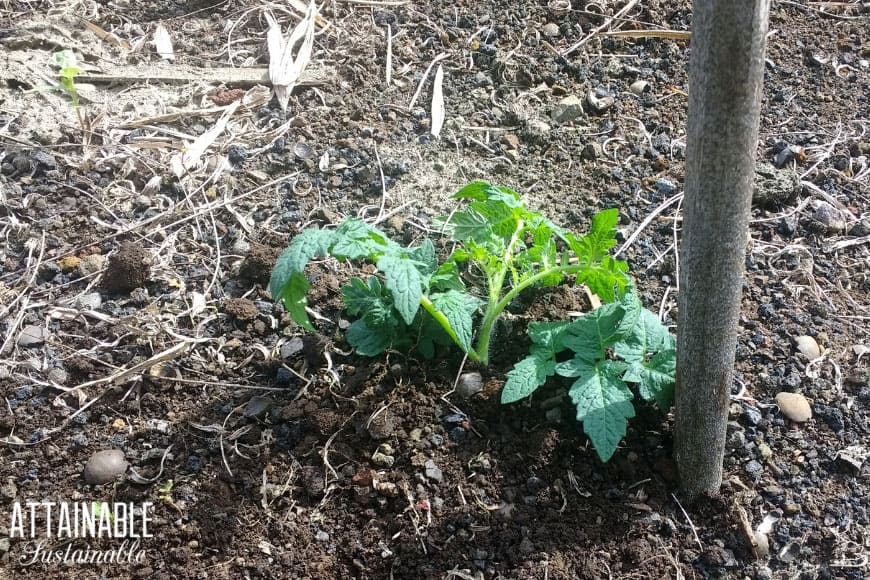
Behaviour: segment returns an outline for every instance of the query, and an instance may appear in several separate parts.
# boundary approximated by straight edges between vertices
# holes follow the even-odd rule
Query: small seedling
[[[532,342],[530,353],[509,372],[502,396],[504,405],[528,397],[554,375],[577,378],[568,391],[577,409],[576,415],[603,461],[609,460],[626,432],[626,420],[634,416],[632,383],[644,400],[656,402],[663,411],[672,405],[676,359],[674,338],[652,312],[644,309],[626,274],[627,265],[608,254],[614,243],[618,212],[613,208],[594,215],[589,233],[579,238],[524,205],[516,191],[482,182],[471,183],[453,196],[468,205],[440,221],[453,251],[440,263],[433,242],[425,238],[419,246],[404,247],[390,240],[383,232],[359,220],[349,219],[333,230],[307,229],[298,234],[278,259],[269,285],[273,297],[283,302],[293,319],[307,330],[315,330],[306,313],[309,282],[303,271],[313,258],[330,256],[340,260],[366,260],[376,265],[377,273],[365,279],[354,277],[341,291],[349,315],[357,319],[348,328],[346,339],[361,355],[374,356],[390,348],[403,349],[414,347],[426,356],[433,356],[435,344],[455,343],[473,360],[486,366],[496,321],[524,289],[559,285],[568,277],[585,284],[606,303],[576,320],[567,322],[532,322],[527,329]],[[573,352],[573,358],[563,361],[565,351]]]
[[[390,240],[383,232],[357,219],[348,219],[335,230],[307,229],[298,234],[278,260],[269,283],[272,296],[282,301],[294,320],[308,330],[314,330],[306,312],[309,283],[303,271],[312,258],[330,256],[342,260],[366,260],[376,265],[379,274],[364,279],[354,278],[341,291],[349,315],[359,318],[348,329],[347,340],[361,355],[374,356],[389,348],[404,349],[415,346],[425,357],[433,355],[435,344],[453,341],[473,360],[486,366],[496,321],[510,303],[523,291],[533,287],[556,286],[570,275],[608,302],[623,294],[628,282],[626,262],[616,260],[607,253],[615,244],[615,226],[619,217],[616,209],[605,210],[593,217],[591,231],[581,238],[557,226],[541,214],[527,209],[515,191],[480,181],[464,186],[453,198],[469,202],[465,207],[440,221],[455,250],[439,263],[433,241],[426,239],[418,246],[404,247]],[[475,334],[474,321],[479,310],[483,313]]]
[[[53,54],[53,59],[55,63],[59,68],[59,77],[61,86],[65,92],[69,95],[74,107],[79,108],[79,98],[75,83],[75,79],[82,71],[77,64],[77,60],[73,51],[69,50],[63,50]]]
[[[96,518],[101,519],[104,513],[106,517],[110,522],[114,523],[114,515],[110,506],[108,502],[101,501],[103,502],[92,502],[92,511]]]

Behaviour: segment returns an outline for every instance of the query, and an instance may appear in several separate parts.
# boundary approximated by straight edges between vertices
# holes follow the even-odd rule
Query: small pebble
[[[612,96],[606,95],[599,95],[598,91],[592,90],[587,93],[586,103],[596,112],[601,113],[607,110],[613,106],[616,100]]]
[[[64,369],[55,367],[51,369],[47,374],[47,378],[54,383],[61,385],[63,385],[67,382],[68,378],[68,373]]]
[[[656,180],[656,188],[658,192],[664,195],[671,195],[677,191],[677,185],[672,181],[664,178],[660,178]]]
[[[785,503],[782,507],[784,513],[788,515],[794,515],[800,512],[801,508],[800,504],[794,503]]]
[[[435,463],[432,459],[428,459],[425,463],[424,470],[425,475],[428,479],[437,483],[441,483],[443,479],[443,474],[439,467]]]
[[[822,356],[822,350],[816,340],[816,339],[811,336],[804,335],[796,338],[795,343],[799,352],[810,360],[814,360]]]
[[[372,460],[374,464],[380,467],[390,468],[394,465],[395,459],[393,456],[385,454],[381,452],[375,452],[372,456]]]
[[[248,402],[245,407],[244,414],[245,417],[259,417],[265,413],[273,403],[272,399],[260,396],[253,396]]]
[[[469,372],[461,374],[456,387],[456,391],[459,396],[464,399],[468,399],[481,392],[483,388],[483,380],[481,374],[477,372]]]
[[[630,91],[634,94],[639,96],[645,92],[649,89],[649,82],[642,80],[638,80],[630,85]]]
[[[561,124],[570,122],[580,117],[583,113],[583,108],[581,99],[575,95],[569,95],[560,100],[554,107],[551,116],[554,121]]]
[[[765,559],[769,554],[769,540],[767,535],[758,531],[754,532],[755,548],[756,554],[759,559]]]
[[[76,302],[78,307],[83,310],[98,310],[102,305],[102,298],[100,294],[96,292],[92,292],[83,295],[78,298]]]
[[[760,410],[753,406],[745,405],[743,412],[746,419],[749,424],[755,426],[759,425],[763,418]]]
[[[41,326],[29,325],[22,328],[17,340],[17,345],[24,347],[29,347],[42,345],[50,335],[49,330]]]
[[[99,254],[91,254],[82,258],[78,268],[80,276],[87,277],[97,273],[105,267],[106,263],[106,256]]]
[[[745,471],[750,475],[757,475],[763,470],[763,466],[759,462],[755,460],[750,460],[745,466]]]
[[[812,416],[812,411],[809,403],[803,395],[797,393],[783,392],[779,392],[775,397],[776,402],[784,416],[792,421],[799,423],[809,420]]]
[[[815,201],[815,209],[812,215],[811,228],[822,234],[835,234],[845,231],[847,224],[842,211],[841,211],[825,201]]]
[[[551,37],[555,37],[560,35],[560,30],[558,26],[554,23],[548,23],[543,27],[542,31],[545,36]]]
[[[93,485],[100,485],[114,481],[120,475],[126,471],[128,464],[122,451],[117,449],[98,451],[91,456],[84,467],[83,476],[86,483]]]
[[[304,343],[301,337],[293,337],[287,342],[283,344],[280,349],[280,355],[282,359],[288,359],[293,357],[302,351],[304,347]]]

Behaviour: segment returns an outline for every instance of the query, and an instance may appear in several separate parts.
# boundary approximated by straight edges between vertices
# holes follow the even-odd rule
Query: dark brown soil
[[[82,110],[95,125],[87,134],[63,93],[35,91],[34,74],[13,77],[14,70],[62,48],[75,48],[90,67],[112,62],[141,67],[159,62],[149,36],[161,22],[173,37],[177,67],[267,66],[262,7],[246,1],[103,3],[82,16],[140,49],[133,51],[83,29],[72,8],[14,0],[0,6],[0,55],[9,65],[0,80],[0,417],[0,578],[357,578],[438,579],[711,578],[864,578],[870,556],[870,409],[870,335],[870,187],[870,16],[860,3],[773,2],[758,160],[759,164],[722,494],[696,506],[680,505],[672,453],[672,419],[641,405],[617,454],[602,465],[577,423],[563,383],[554,380],[528,401],[503,408],[498,401],[505,374],[525,352],[528,321],[562,319],[591,307],[582,288],[558,288],[523,296],[499,325],[489,368],[480,369],[483,390],[466,400],[452,390],[463,359],[447,348],[431,361],[393,352],[370,360],[356,355],[345,341],[340,285],[356,272],[350,264],[322,260],[309,269],[316,334],[302,331],[272,299],[266,286],[276,258],[294,234],[358,214],[407,244],[425,237],[434,217],[453,210],[452,192],[476,177],[511,186],[562,226],[584,232],[595,211],[618,206],[623,243],[662,204],[682,190],[689,42],[662,38],[597,36],[565,59],[557,54],[603,24],[624,2],[576,4],[564,15],[555,2],[324,3],[321,14],[332,26],[316,36],[311,67],[332,71],[328,84],[296,88],[286,114],[274,101],[234,117],[209,150],[210,160],[178,180],[169,160],[214,125],[219,116],[192,114],[214,106],[214,83],[99,83]],[[9,537],[8,515],[15,501],[155,502],[154,537],[144,541],[145,563],[133,566],[21,564],[28,542]],[[680,204],[674,202],[623,250],[645,305],[674,325]],[[602,30],[690,29],[689,1],[647,0]],[[104,486],[86,486],[81,470],[95,451],[119,448],[138,475]],[[431,73],[413,107],[408,107],[426,68],[442,53],[447,121],[439,139],[430,136]],[[788,422],[772,402],[779,391],[799,392],[810,400],[814,418],[801,425]],[[614,104],[559,124],[552,115],[566,95],[586,100],[590,91]],[[814,336],[825,356],[811,364],[795,347],[798,335]],[[757,554],[747,534],[769,519],[769,555]],[[46,328],[40,344],[18,345],[21,328]],[[392,33],[393,83],[384,79],[387,24]],[[273,7],[285,30],[299,17]]]

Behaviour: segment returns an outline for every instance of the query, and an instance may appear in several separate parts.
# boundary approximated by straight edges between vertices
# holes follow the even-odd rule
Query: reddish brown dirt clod
[[[103,286],[107,291],[115,293],[126,293],[136,288],[143,287],[150,275],[150,256],[144,248],[133,242],[124,242],[117,253],[110,257],[103,280]]]

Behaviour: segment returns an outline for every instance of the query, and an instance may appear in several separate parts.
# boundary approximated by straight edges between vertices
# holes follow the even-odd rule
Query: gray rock
[[[752,535],[755,537],[755,554],[761,561],[770,554],[770,541],[767,536],[767,534],[763,534],[760,532],[756,532]]]
[[[603,156],[603,148],[601,144],[596,142],[591,142],[585,145],[581,153],[581,158],[589,160],[594,160]]]
[[[97,310],[101,307],[103,302],[102,297],[97,291],[80,296],[76,302],[78,307],[83,310]]]
[[[779,170],[767,163],[758,163],[754,172],[753,195],[753,201],[760,206],[775,205],[783,205],[794,199],[799,193],[801,189],[800,178],[796,172],[789,170]]]
[[[283,344],[280,349],[280,355],[282,359],[288,359],[303,351],[304,345],[302,337],[293,337],[287,342]]]
[[[584,112],[581,99],[575,95],[568,95],[556,104],[553,109],[551,115],[552,119],[556,122],[562,124],[570,122],[581,116]]]
[[[248,402],[245,407],[244,414],[245,417],[259,417],[265,413],[273,403],[272,399],[260,396],[253,396]]]
[[[613,106],[615,103],[614,97],[607,95],[602,95],[596,90],[592,90],[587,93],[586,102],[595,112],[600,113],[604,112]]]
[[[78,267],[79,274],[83,277],[87,277],[97,273],[105,267],[106,263],[106,256],[99,254],[91,254],[83,257]]]
[[[745,471],[750,475],[757,475],[761,473],[763,469],[761,463],[756,460],[750,460],[745,466]]]
[[[432,459],[427,459],[424,465],[424,474],[428,479],[437,483],[441,483],[443,480],[443,474],[439,467],[435,463]]]
[[[813,230],[822,234],[834,234],[844,232],[847,226],[847,224],[842,211],[834,207],[829,202],[818,200],[813,203],[815,208],[811,218],[809,226]]]
[[[560,36],[561,32],[557,24],[551,22],[546,24],[542,29],[542,33],[546,36],[551,37],[555,37]]]
[[[483,380],[481,374],[477,372],[469,372],[461,374],[457,383],[456,391],[459,396],[464,399],[468,399],[479,393],[483,390]]]
[[[389,468],[393,466],[395,462],[395,458],[391,455],[387,455],[381,452],[375,452],[372,457],[373,463],[378,466],[381,467]]]
[[[630,91],[634,94],[639,96],[645,92],[649,89],[649,83],[644,80],[638,80],[630,85]]]
[[[0,496],[6,500],[11,501],[17,497],[18,491],[17,485],[15,483],[14,478],[8,478],[6,484],[0,486]]]
[[[47,374],[47,378],[54,383],[60,385],[64,385],[68,380],[68,373],[64,369],[55,367],[51,369]]]
[[[128,466],[123,451],[117,449],[98,451],[91,456],[84,468],[83,475],[86,483],[93,485],[102,485],[113,481],[125,472]]]
[[[544,121],[538,118],[534,118],[527,121],[524,128],[524,134],[531,139],[540,139],[548,135],[550,131],[550,126]]]
[[[534,552],[534,546],[532,542],[528,537],[524,537],[521,542],[519,546],[519,551],[522,556],[527,556]]]
[[[231,246],[231,251],[235,254],[241,256],[245,256],[249,253],[251,248],[251,244],[246,240],[241,238],[235,240]]]
[[[660,178],[656,180],[655,186],[658,192],[664,195],[671,195],[677,191],[677,185],[672,181],[664,178]]]
[[[330,538],[329,534],[324,531],[321,530],[317,532],[315,537],[317,541],[322,543],[327,542],[328,542]]]
[[[761,411],[755,407],[749,405],[745,405],[743,411],[744,416],[750,425],[756,426],[762,421],[763,417]]]
[[[48,338],[50,334],[47,328],[34,325],[29,325],[22,328],[17,340],[17,344],[22,347],[32,347],[42,345]]]
[[[775,396],[776,402],[784,416],[792,421],[800,423],[809,420],[812,416],[812,411],[809,403],[803,395],[797,393],[781,392]]]
[[[790,145],[781,150],[774,158],[774,163],[776,167],[780,168],[793,160],[797,156],[803,154],[803,148],[796,145]]]
[[[817,342],[813,337],[806,335],[802,335],[795,338],[795,343],[798,351],[811,361],[821,357],[821,350]]]
[[[731,450],[737,450],[743,447],[746,441],[745,433],[742,427],[737,422],[729,422],[728,427],[728,432],[726,438],[726,447]],[[732,424],[737,426],[732,429]]]

